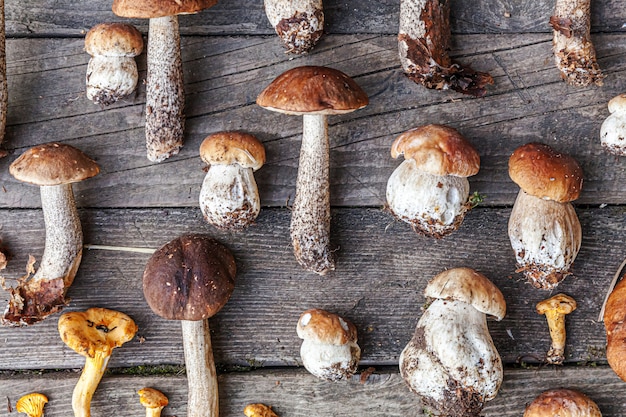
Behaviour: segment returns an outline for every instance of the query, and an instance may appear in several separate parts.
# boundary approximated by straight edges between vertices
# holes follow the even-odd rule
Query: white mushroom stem
[[[90,417],[90,406],[92,398],[105,371],[110,357],[110,352],[106,353],[101,351],[96,350],[93,358],[87,357],[84,367],[78,382],[74,389],[72,399],[72,406],[74,413],[74,417]]]
[[[160,162],[178,153],[183,144],[184,122],[184,102],[185,102],[178,20],[176,15],[149,19],[149,33],[147,59],[146,116],[146,123],[145,128],[148,159],[154,162]]]
[[[5,27],[5,23],[4,0],[0,0],[0,144],[3,142],[5,134],[8,103],[8,88],[6,72],[6,50]],[[6,154],[4,151],[0,151],[0,158]]]
[[[97,103],[106,105],[111,104],[132,93],[137,85],[138,77],[138,72],[136,63],[134,57],[116,56],[95,56],[90,59],[88,64],[86,76],[86,92],[87,98]]]
[[[186,372],[188,384],[188,400],[187,417],[217,417],[219,413],[219,399],[218,386],[211,341],[208,320],[191,321],[182,319],[182,334]]]
[[[279,37],[289,52],[298,54],[308,52],[317,42],[323,33],[324,25],[324,19],[323,4],[322,0],[265,0],[264,4],[267,17]]]
[[[330,204],[329,181],[329,144],[327,120],[327,115],[303,115],[303,131],[296,188],[296,194],[292,210],[291,229],[291,236],[295,256],[299,263],[307,270],[323,275],[335,267],[333,256],[330,246]]]

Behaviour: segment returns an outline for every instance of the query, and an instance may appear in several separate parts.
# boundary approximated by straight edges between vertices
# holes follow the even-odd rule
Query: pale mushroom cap
[[[113,12],[120,17],[137,18],[153,18],[183,14],[193,14],[217,4],[217,0],[125,0],[114,0],[112,7]]]
[[[245,168],[251,168],[255,171],[262,167],[265,162],[265,150],[263,144],[254,136],[250,134],[239,132],[219,132],[211,135],[204,139],[200,147],[200,156],[203,161],[209,165],[220,164],[228,165],[236,163]]]
[[[167,397],[160,391],[149,387],[139,389],[138,393],[140,397],[140,402],[144,407],[149,408],[159,408],[161,409],[168,405],[169,401]]]
[[[465,177],[476,175],[480,167],[480,158],[478,153],[475,149],[459,132],[452,128],[440,125],[425,125],[403,133],[393,143],[391,149],[391,157],[396,158],[403,154],[405,159],[414,159],[418,169],[433,175],[451,175]]]
[[[369,102],[368,96],[355,81],[341,71],[327,67],[313,66],[301,66],[289,70],[280,75],[261,92],[256,101],[258,105],[270,110],[293,115],[313,114],[328,115],[348,113],[366,106]]]
[[[610,113],[621,112],[622,112],[626,111],[626,93],[623,93],[611,99],[608,103],[608,109]]]
[[[133,25],[122,23],[102,23],[93,27],[87,34],[85,38],[85,49],[87,53],[93,56],[98,55],[106,56],[133,57],[141,54],[143,47],[143,39],[141,34]]]
[[[561,314],[568,314],[572,312],[576,309],[577,305],[575,300],[571,297],[565,294],[560,293],[548,299],[541,301],[536,305],[536,309],[537,313],[541,314],[545,314],[549,311],[554,311]]]
[[[583,178],[582,169],[575,159],[570,156],[560,153],[547,145],[539,143],[529,143],[516,149],[510,157],[509,162],[509,174],[512,180],[522,188],[527,193],[540,198],[553,200],[559,202],[568,202],[578,199],[582,188]]]
[[[425,288],[424,295],[430,298],[461,301],[471,305],[477,310],[485,314],[493,316],[499,321],[506,315],[506,303],[504,297],[501,292],[488,278],[474,270],[467,268],[454,268],[442,272],[433,278]]]
[[[524,417],[601,417],[602,415],[596,403],[587,396],[579,391],[568,389],[556,389],[543,392],[527,407],[524,413]]]
[[[30,417],[39,417],[43,415],[43,409],[46,403],[48,403],[48,398],[44,394],[38,393],[31,393],[25,395],[18,399],[16,406],[16,411],[22,413],[26,413]]]
[[[337,345],[344,345],[348,343],[357,341],[357,331],[355,326],[350,322],[335,314],[319,309],[311,309],[302,313],[297,324],[297,333],[300,338],[306,340],[312,340],[318,343]]]

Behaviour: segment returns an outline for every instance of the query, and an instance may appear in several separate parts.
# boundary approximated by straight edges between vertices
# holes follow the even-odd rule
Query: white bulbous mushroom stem
[[[188,394],[187,417],[219,417],[219,396],[217,379],[209,328],[208,320],[191,321],[182,319],[181,323],[186,372],[188,384]]]
[[[73,391],[72,400],[72,408],[74,412],[74,417],[90,417],[90,407],[92,398],[103,376],[110,358],[110,352],[106,353],[97,350],[93,358],[88,357],[78,382]]]
[[[330,231],[329,148],[328,128],[326,115],[312,114],[303,115],[303,131],[296,188],[296,194],[292,210],[291,227],[290,225],[292,243],[297,261],[307,270],[323,275],[335,267],[333,254],[330,247]]]
[[[138,79],[138,72],[136,63],[134,57],[118,56],[94,56],[89,61],[86,74],[86,94],[88,99],[100,104],[109,105],[130,94],[135,90]]]
[[[6,72],[6,45],[4,0],[0,0],[0,144],[3,142],[5,135],[8,104],[8,86]],[[6,151],[0,151],[0,158],[6,155]]]
[[[145,131],[146,135],[147,156],[150,161],[160,162],[178,153],[183,144],[184,124],[184,105],[185,101],[178,19],[176,15],[149,19],[149,26],[147,60],[146,115]]]

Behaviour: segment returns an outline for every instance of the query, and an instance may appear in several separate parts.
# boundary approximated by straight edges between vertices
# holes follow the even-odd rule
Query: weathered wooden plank
[[[318,380],[301,369],[283,370],[259,370],[219,375],[220,403],[220,415],[224,417],[243,416],[242,410],[248,403],[261,402],[271,405],[280,416],[319,416],[352,417],[356,415],[399,417],[428,416],[424,413],[419,397],[410,392],[397,372],[392,369],[377,370],[363,384],[357,376],[347,382],[331,383]],[[482,414],[486,417],[510,417],[522,415],[526,405],[544,390],[561,387],[577,389],[585,393],[597,403],[604,417],[618,417],[626,414],[626,405],[623,400],[626,390],[626,386],[607,366],[545,369],[506,369],[502,386],[497,397],[486,406]],[[144,412],[136,394],[137,390],[145,386],[151,386],[165,392],[171,402],[164,410],[164,415],[186,416],[186,379],[182,376],[133,376],[105,375],[96,392],[91,407],[93,417],[119,415],[123,409],[124,414],[138,416]],[[53,373],[41,375],[22,375],[0,376],[0,397],[5,398],[14,407],[17,399],[26,393],[36,391],[46,394],[50,400],[45,409],[45,416],[52,417],[71,415],[71,392],[78,378],[78,374],[66,373]]]
[[[375,209],[343,209],[333,211],[332,242],[339,248],[337,270],[325,277],[303,272],[293,258],[288,235],[289,211],[285,209],[264,209],[256,225],[241,234],[219,232],[204,224],[199,209],[121,210],[81,210],[86,243],[155,248],[181,234],[189,232],[210,233],[232,249],[238,264],[238,281],[232,299],[211,322],[216,358],[221,365],[291,366],[299,363],[299,340],[295,333],[295,325],[301,312],[314,307],[335,311],[353,321],[359,330],[364,365],[393,365],[411,336],[424,304],[422,293],[427,281],[446,268],[468,266],[483,272],[501,289],[508,303],[508,316],[500,322],[490,321],[489,325],[496,345],[506,363],[537,362],[549,348],[549,336],[544,317],[535,313],[534,305],[550,294],[530,287],[515,271],[515,263],[506,232],[509,209],[476,209],[469,214],[460,230],[445,240],[432,240],[418,236],[406,225],[395,222],[389,214]],[[152,364],[182,364],[179,324],[155,317],[143,300],[141,278],[148,254],[89,250],[85,252],[76,280],[69,293],[72,299],[69,310],[99,306],[123,310],[138,322],[142,344],[136,339],[124,346],[124,355],[113,354],[112,367]],[[559,285],[559,290],[576,298],[579,306],[567,319],[569,335],[567,358],[569,363],[604,361],[604,326],[596,321],[601,304],[615,269],[626,255],[622,240],[625,220],[623,206],[580,210],[584,238],[581,251],[574,265],[574,275]],[[56,331],[57,316],[30,328],[0,328],[0,369],[26,369],[78,367],[82,359],[63,345]],[[5,276],[15,278],[21,275],[29,253],[39,257],[43,250],[42,214],[35,210],[2,210],[0,236],[15,255]],[[37,344],[38,350],[24,350],[24,345]]]

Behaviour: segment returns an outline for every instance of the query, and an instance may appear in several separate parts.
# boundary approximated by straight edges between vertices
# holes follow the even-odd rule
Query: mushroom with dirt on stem
[[[558,294],[540,302],[536,306],[536,310],[538,314],[545,315],[549,329],[551,341],[551,346],[546,355],[546,359],[547,363],[552,364],[561,365],[565,358],[566,333],[565,324],[565,316],[575,310],[577,306],[576,301],[571,297],[564,294]]]
[[[143,288],[145,299],[154,313],[165,319],[181,321],[183,346],[188,384],[188,394],[187,417],[217,417],[219,413],[219,396],[215,365],[213,355],[208,320],[224,306],[230,297],[234,288],[236,265],[232,254],[226,247],[208,236],[191,234],[174,239],[155,251],[148,261],[143,276]]]
[[[595,402],[586,395],[577,390],[561,388],[545,391],[535,398],[526,408],[523,417],[602,417],[601,411]]]
[[[246,417],[278,417],[278,415],[273,411],[271,407],[264,404],[258,403],[249,404],[244,408],[243,412]]]
[[[169,402],[167,397],[160,391],[150,387],[146,387],[139,390],[138,393],[140,397],[140,402],[146,409],[146,417],[160,417],[162,409],[167,406]]]
[[[149,25],[147,55],[146,116],[145,128],[147,151],[149,161],[160,162],[178,153],[183,144],[184,130],[184,111],[185,99],[180,46],[180,35],[177,15],[196,13],[217,4],[217,0],[180,0],[165,2],[150,0],[114,0],[112,10],[117,16],[132,18],[149,18]]]
[[[606,149],[611,153],[620,156],[626,156],[626,92],[611,99],[608,103],[608,109],[610,114],[602,123],[600,131],[600,139],[602,147]]]
[[[45,404],[49,403],[48,402],[48,398],[43,394],[39,393],[29,393],[19,398],[16,404],[16,411],[21,413],[25,413],[29,417],[41,417],[45,414],[43,412]]]
[[[342,72],[331,68],[315,66],[303,66],[288,70],[279,76],[261,92],[257,99],[257,104],[266,109],[286,114],[303,116],[303,130],[295,197],[290,228],[293,248],[296,259],[304,269],[323,275],[335,267],[334,254],[330,244],[330,237],[329,144],[327,116],[348,113],[364,107],[368,104],[369,100],[367,95],[356,82]]]
[[[67,346],[86,358],[85,365],[78,382],[74,389],[72,399],[72,407],[75,417],[90,417],[91,413],[90,408],[93,395],[104,374],[114,348],[119,347],[133,338],[138,329],[134,321],[127,315],[118,311],[102,308],[91,308],[84,311],[78,311],[65,313],[59,318],[58,329],[62,339]]]
[[[322,0],[264,0],[264,8],[269,21],[288,52],[296,54],[302,54],[311,50],[317,43],[323,34],[324,28],[324,13]]]
[[[16,326],[33,324],[58,311],[67,303],[65,295],[73,281],[81,260],[83,239],[81,224],[77,210],[71,184],[92,177],[99,173],[99,166],[81,151],[69,145],[58,143],[48,143],[33,147],[25,152],[10,165],[9,171],[17,180],[40,186],[41,202],[45,225],[45,246],[40,265],[34,276],[22,278],[16,288],[10,289],[10,299],[2,319],[3,323]]]

